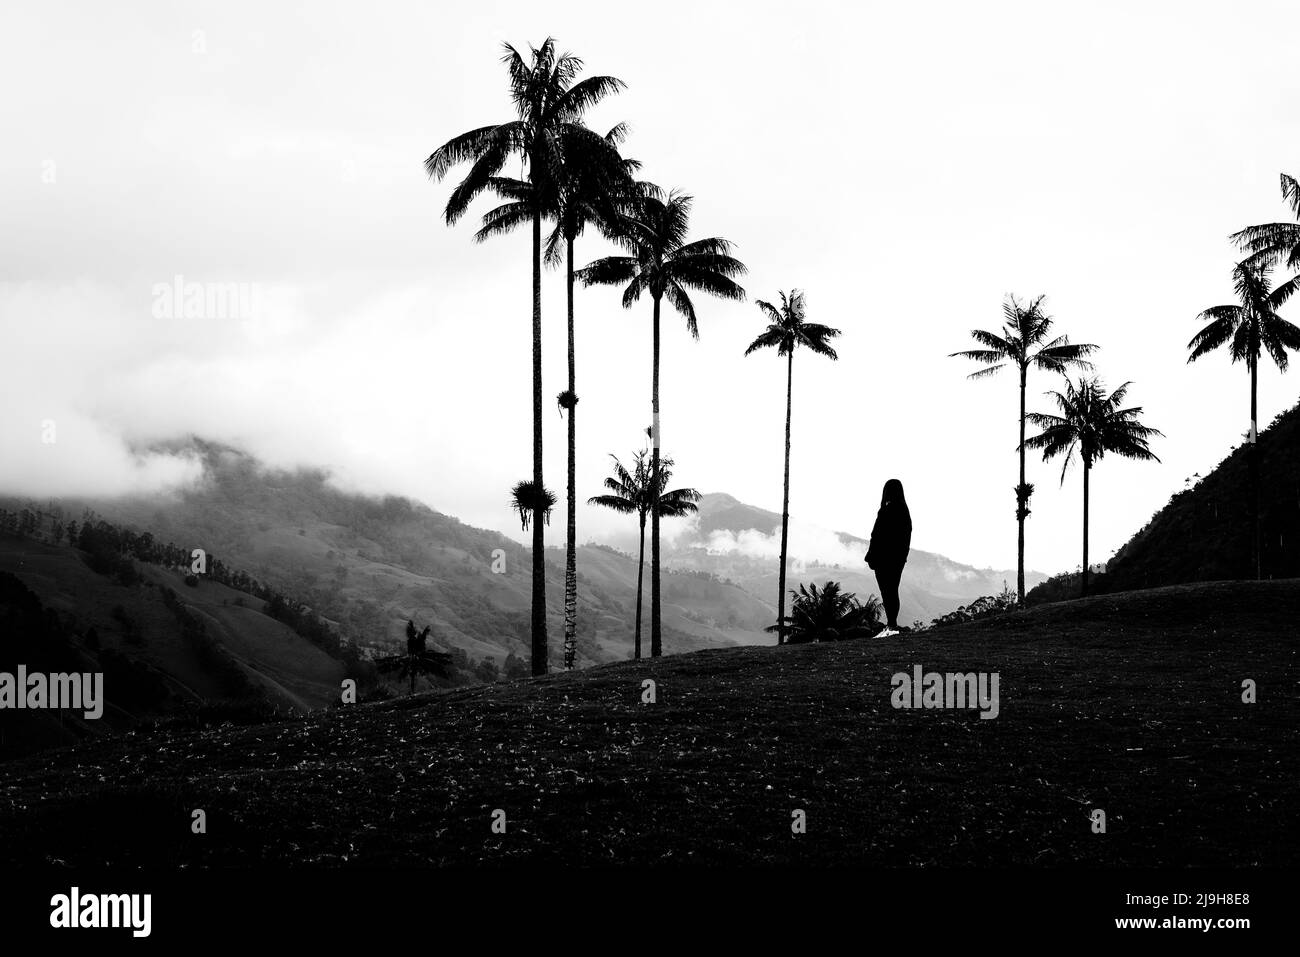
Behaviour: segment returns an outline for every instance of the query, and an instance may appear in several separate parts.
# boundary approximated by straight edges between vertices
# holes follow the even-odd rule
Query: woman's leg
[[[881,595],[881,599],[887,618],[887,627],[894,630],[898,628],[897,616],[900,608],[900,602],[898,590],[901,578],[902,568],[884,568],[876,570],[876,576]]]

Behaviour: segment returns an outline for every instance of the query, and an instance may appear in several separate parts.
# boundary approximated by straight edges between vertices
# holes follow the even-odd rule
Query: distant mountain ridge
[[[686,532],[675,537],[665,551],[667,566],[708,572],[736,582],[750,592],[770,601],[775,615],[775,599],[779,576],[779,546],[780,514],[744,503],[727,493],[707,493],[701,498],[698,517],[688,525]],[[1015,570],[980,569],[953,560],[939,554],[914,548],[911,552],[900,589],[902,619],[927,622],[981,596],[997,594],[1016,580]],[[792,561],[787,570],[787,584],[792,590],[803,584],[839,581],[844,589],[865,597],[878,591],[874,576],[864,560],[869,541],[847,533],[828,530],[817,540],[825,544],[805,548],[804,561]],[[1032,587],[1048,577],[1030,570],[1026,574],[1027,587]]]
[[[526,548],[499,532],[476,528],[425,506],[397,496],[369,497],[337,490],[323,469],[273,470],[237,449],[193,438],[166,448],[197,455],[204,463],[203,481],[172,496],[63,501],[61,506],[74,513],[88,506],[107,519],[188,547],[199,547],[302,600],[359,645],[388,650],[402,642],[407,618],[432,626],[435,646],[463,651],[473,663],[492,658],[499,667],[509,655],[528,657],[531,556]],[[665,578],[665,649],[669,652],[758,642],[768,621],[768,607],[736,586],[685,572]],[[635,559],[587,544],[579,548],[579,665],[623,659],[630,655],[636,576]],[[552,636],[561,635],[562,552],[547,549],[548,622]]]
[[[378,653],[400,645],[407,618],[432,626],[434,646],[464,654],[471,668],[490,659],[500,668],[509,656],[528,658],[531,557],[529,550],[500,532],[476,528],[406,498],[356,496],[333,487],[325,470],[272,470],[238,449],[191,438],[167,447],[199,456],[204,464],[203,481],[174,495],[60,503],[72,513],[89,506],[105,518],[186,548],[198,547],[303,601],[347,638]],[[665,541],[664,624],[666,653],[773,641],[764,629],[776,619],[776,554],[746,553],[750,539],[759,542],[779,525],[779,516],[720,492],[704,496],[698,519]],[[579,546],[579,666],[630,658],[635,614],[636,544],[616,537]],[[914,551],[902,586],[903,617],[928,621],[982,595],[999,593],[1012,573],[976,569],[928,552]],[[874,578],[862,560],[867,543],[848,534],[826,533],[829,552],[816,563],[791,562],[789,587],[832,579],[864,597],[877,591]],[[562,549],[547,548],[548,626],[556,668],[562,631]],[[550,545],[560,545],[562,531],[548,530]]]
[[[704,493],[700,503],[699,533],[704,536],[716,531],[779,530],[782,515],[740,501],[729,493]],[[978,568],[958,562],[940,554],[913,548],[912,557],[925,557],[939,559],[956,568],[973,570],[999,576],[1015,576],[1016,569]],[[869,543],[867,539],[840,531],[833,532],[845,546],[861,547],[864,555]],[[1028,569],[1025,574],[1041,580],[1048,576]]]

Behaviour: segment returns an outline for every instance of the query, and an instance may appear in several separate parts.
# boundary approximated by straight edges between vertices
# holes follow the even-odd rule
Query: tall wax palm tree
[[[1044,431],[1025,440],[1025,447],[1043,450],[1044,462],[1062,453],[1065,457],[1060,481],[1063,485],[1066,472],[1077,450],[1083,462],[1083,550],[1081,594],[1086,595],[1089,581],[1088,546],[1089,524],[1089,479],[1092,466],[1108,453],[1136,460],[1160,460],[1149,448],[1150,439],[1163,433],[1139,423],[1142,407],[1120,408],[1130,384],[1126,382],[1108,395],[1099,380],[1094,377],[1080,377],[1077,383],[1066,380],[1063,392],[1048,392],[1056,401],[1060,414],[1029,413],[1027,420]]]
[[[1068,336],[1051,336],[1054,320],[1043,312],[1043,296],[1041,295],[1024,305],[1014,296],[1008,296],[1002,305],[1005,320],[1001,335],[984,330],[972,330],[971,335],[982,348],[954,353],[949,357],[963,357],[982,364],[986,367],[970,374],[969,378],[976,379],[991,375],[1009,364],[1018,370],[1020,403],[1019,430],[1019,482],[1016,488],[1018,535],[1017,600],[1023,602],[1025,594],[1025,521],[1030,513],[1028,503],[1034,487],[1026,482],[1025,456],[1026,392],[1028,371],[1033,368],[1065,374],[1069,368],[1092,369],[1086,358],[1098,348],[1091,344],[1070,344]]]
[[[626,135],[626,127],[620,124],[609,131],[602,141],[587,141],[584,147],[571,152],[559,196],[555,230],[549,243],[548,259],[558,259],[559,238],[563,239],[566,276],[568,351],[568,388],[558,396],[559,405],[568,411],[566,565],[564,608],[564,663],[567,670],[574,666],[576,654],[576,406],[578,400],[576,389],[574,302],[575,275],[574,243],[590,224],[610,235],[618,215],[618,203],[630,191],[633,174],[640,164],[620,157],[617,149]]]
[[[634,466],[630,471],[611,455],[614,460],[613,474],[605,479],[604,486],[612,493],[589,498],[589,504],[605,507],[624,514],[636,514],[638,518],[640,543],[638,565],[634,650],[634,657],[639,660],[642,656],[641,629],[646,517],[656,505],[652,482],[651,465],[647,460],[647,449],[636,452]],[[662,492],[657,497],[657,512],[664,517],[677,517],[697,512],[700,493],[694,489],[684,488],[662,491],[670,478],[673,464],[671,457],[662,457],[659,464],[659,488]]]
[[[687,242],[691,196],[675,191],[667,193],[650,184],[639,184],[639,195],[630,203],[631,211],[620,221],[618,241],[629,254],[604,257],[581,269],[577,277],[585,284],[623,285],[623,306],[628,309],[646,293],[652,299],[652,477],[659,474],[661,433],[659,410],[660,336],[661,302],[665,300],[685,317],[690,334],[698,340],[697,318],[689,290],[703,292],[726,299],[743,300],[745,292],[732,278],[745,273],[745,266],[731,255],[732,243],[718,237]],[[660,579],[660,511],[651,507],[651,656],[662,654]]]
[[[1247,227],[1229,237],[1243,250],[1251,254],[1251,261],[1257,265],[1261,263],[1277,264],[1284,262],[1289,270],[1300,272],[1300,182],[1283,172],[1280,176],[1281,193],[1289,205],[1298,222],[1264,224]]]
[[[528,60],[507,43],[502,60],[508,70],[510,95],[516,110],[516,119],[471,130],[443,144],[426,159],[425,168],[431,179],[440,180],[455,164],[470,163],[469,172],[453,191],[444,210],[447,224],[454,224],[499,173],[511,156],[519,156],[527,165],[528,181],[540,196],[554,196],[562,168],[564,133],[579,125],[584,111],[623,87],[622,82],[610,76],[591,77],[575,82],[584,65],[578,57],[557,53],[553,39],[547,38],[540,48],[531,48]],[[541,247],[542,219],[547,203],[536,202],[530,211],[532,234],[533,483],[542,488]],[[532,623],[532,671],[536,676],[548,670],[543,522],[533,520]]]
[[[828,341],[840,335],[840,330],[806,321],[806,304],[803,292],[795,289],[788,296],[780,291],[781,305],[779,309],[764,300],[756,302],[770,324],[746,349],[745,356],[761,349],[776,347],[779,356],[787,357],[787,396],[785,426],[784,471],[778,602],[778,644],[785,643],[785,607],[790,471],[793,357],[796,347],[802,346],[814,353],[834,359],[839,357]]]
[[[1233,270],[1234,285],[1239,303],[1211,307],[1197,316],[1198,321],[1207,323],[1188,344],[1189,364],[1214,349],[1228,345],[1233,362],[1245,361],[1250,375],[1250,426],[1247,435],[1251,493],[1252,559],[1256,579],[1262,578],[1260,511],[1260,481],[1257,444],[1258,436],[1257,396],[1258,366],[1262,352],[1266,351],[1280,370],[1285,371],[1288,365],[1287,350],[1300,349],[1300,329],[1279,316],[1277,310],[1293,295],[1300,284],[1300,276],[1294,277],[1273,290],[1270,281],[1271,268],[1266,261],[1252,258],[1239,263]]]
[[[584,127],[570,125],[561,136],[563,161],[553,193],[545,197],[527,181],[494,176],[490,187],[508,201],[488,212],[476,237],[480,242],[531,220],[535,207],[556,224],[545,242],[546,263],[557,266],[563,258],[566,265],[568,353],[568,386],[556,398],[568,421],[566,545],[563,658],[565,669],[573,668],[576,658],[577,602],[576,537],[576,367],[574,307],[574,243],[590,224],[611,236],[625,199],[631,192],[637,161],[622,158],[617,150],[627,131],[622,123],[601,138]]]

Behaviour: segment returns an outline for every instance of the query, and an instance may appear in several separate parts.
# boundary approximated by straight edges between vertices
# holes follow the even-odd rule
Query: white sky
[[[187,477],[186,462],[131,457],[125,444],[191,433],[239,444],[274,463],[328,465],[349,488],[409,494],[472,523],[520,535],[507,490],[531,472],[528,235],[474,245],[472,220],[448,230],[439,215],[452,183],[430,184],[420,162],[454,133],[511,117],[499,45],[539,43],[546,35],[629,86],[589,118],[600,129],[626,119],[646,178],[696,195],[693,234],[734,240],[752,298],[776,299],[778,289],[805,288],[812,319],[842,328],[839,362],[796,357],[792,513],[805,522],[866,534],[885,478],[903,479],[913,508],[916,545],[977,565],[1015,566],[1016,391],[1013,375],[972,383],[950,352],[967,347],[969,328],[999,326],[1002,296],[1045,294],[1063,333],[1102,345],[1097,367],[1109,384],[1134,379],[1131,398],[1167,436],[1155,445],[1164,465],[1103,461],[1093,477],[1092,555],[1105,559],[1195,473],[1210,470],[1247,428],[1247,374],[1220,355],[1185,366],[1198,310],[1231,299],[1231,230],[1285,217],[1277,173],[1299,173],[1294,3],[903,4],[658,2],[651,17],[620,4],[225,3],[7,4],[0,22],[0,204],[1,490],[53,494],[153,489]],[[674,315],[664,323],[663,434],[682,483],[779,510],[784,399],[783,367],[774,354],[741,357],[763,322],[756,306],[699,299],[700,344]],[[649,419],[649,303],[626,313],[610,289],[579,295],[579,497],[596,494],[611,451],[628,456]],[[1078,564],[1081,475],[1030,460],[1037,491],[1028,528],[1028,566],[1051,573]],[[188,281],[260,283],[262,299],[256,319],[155,319],[151,288],[180,274]],[[564,425],[553,402],[565,379],[562,278],[555,272],[545,286],[546,481],[564,490]],[[1260,378],[1261,424],[1295,401],[1296,381],[1267,366]],[[619,521],[583,508],[580,539]],[[1031,409],[1053,384],[1043,375],[1031,380]],[[580,264],[606,251],[594,239],[578,246]],[[57,422],[57,443],[41,443],[42,420]]]

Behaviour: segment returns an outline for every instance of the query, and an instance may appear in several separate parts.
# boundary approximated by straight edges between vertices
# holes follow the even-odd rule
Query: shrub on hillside
[[[980,597],[968,604],[933,620],[930,627],[936,627],[967,622],[999,615],[1015,610],[1018,604],[1016,594],[1004,583],[1004,590],[997,595]]]
[[[786,641],[792,644],[839,640],[870,636],[879,631],[881,626],[879,602],[874,595],[861,603],[854,594],[841,592],[839,582],[829,581],[819,590],[816,585],[800,585],[797,592],[793,591],[791,609],[785,620]],[[766,630],[774,634],[779,630],[778,625],[771,625]]]
[[[1081,587],[1081,575],[1078,571],[1059,574],[1048,579],[1036,586],[1027,594],[1025,604],[1029,606],[1053,602],[1073,600],[1080,597]],[[1110,579],[1106,573],[1094,571],[1090,574],[1089,585],[1090,593],[1099,594],[1108,591]]]
[[[508,653],[501,670],[503,677],[509,680],[531,676],[531,667],[527,663],[512,652]]]

